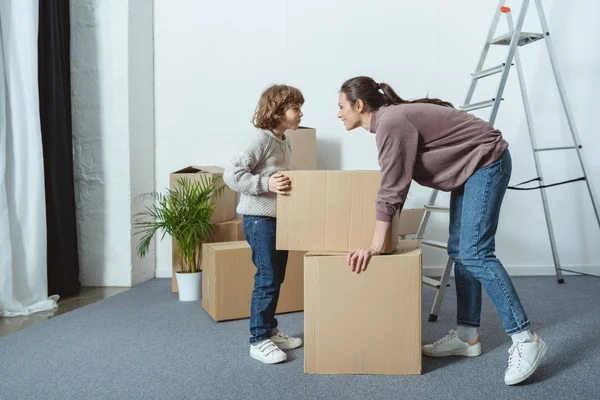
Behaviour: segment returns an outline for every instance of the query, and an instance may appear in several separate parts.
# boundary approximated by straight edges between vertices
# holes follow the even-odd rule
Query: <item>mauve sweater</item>
[[[414,103],[382,107],[371,117],[370,132],[376,133],[376,142],[379,153],[379,164],[381,168],[381,181],[376,203],[377,220],[390,222],[395,214],[401,210],[413,179],[421,185],[443,191],[451,191],[462,186],[475,171],[496,161],[508,146],[501,133],[488,123],[466,112],[451,108],[427,103]]]

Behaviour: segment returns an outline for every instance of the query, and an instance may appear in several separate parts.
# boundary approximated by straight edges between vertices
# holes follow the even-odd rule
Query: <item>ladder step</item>
[[[424,207],[426,211],[435,212],[449,213],[449,207],[438,206],[432,205],[425,205]]]
[[[479,79],[495,74],[499,73],[503,71],[506,65],[506,63],[501,63],[503,64],[488,69],[477,72],[471,74],[473,79]],[[513,65],[515,64],[510,64]]]
[[[421,245],[437,249],[443,250],[447,250],[447,243],[442,242],[438,241],[426,240],[421,240],[420,243]]]
[[[562,150],[577,149],[577,147],[575,146],[562,146],[564,147],[560,147],[542,148],[534,149],[535,152],[549,151]]]
[[[427,277],[423,276],[422,279],[422,283],[434,289],[439,289],[441,286],[441,282],[437,280]]]
[[[531,43],[544,38],[545,34],[541,33],[521,32],[518,45],[521,46]],[[492,40],[490,44],[499,45],[510,45],[512,37],[512,33],[507,33]]]
[[[490,100],[460,106],[460,109],[464,111],[470,111],[479,109],[493,106],[494,102],[497,99],[493,98]]]

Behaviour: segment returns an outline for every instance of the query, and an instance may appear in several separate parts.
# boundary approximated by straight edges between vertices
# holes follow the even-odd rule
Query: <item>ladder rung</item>
[[[438,206],[432,205],[425,205],[424,207],[426,211],[435,212],[439,212],[448,213],[449,211],[449,207]]]
[[[480,79],[503,71],[506,65],[506,63],[501,63],[503,64],[488,69],[477,72],[471,74],[473,79]],[[513,65],[515,64],[510,64]]]
[[[424,284],[434,289],[439,289],[441,285],[441,282],[437,280],[427,277],[423,276],[422,279],[423,284]]]
[[[544,38],[546,36],[541,33],[521,32],[518,45],[521,46],[531,43]],[[510,45],[512,37],[512,33],[509,32],[492,40],[490,44],[499,45]]]
[[[577,149],[577,147],[575,146],[565,146],[561,147],[543,148],[534,149],[534,151],[538,152],[547,151],[562,150]]]
[[[485,101],[469,104],[461,106],[460,109],[464,111],[470,111],[488,107],[490,107],[494,104],[495,100],[495,98],[493,98],[493,99]]]
[[[443,250],[447,250],[447,244],[443,242],[438,241],[426,240],[421,240],[420,243],[421,245],[429,247]]]

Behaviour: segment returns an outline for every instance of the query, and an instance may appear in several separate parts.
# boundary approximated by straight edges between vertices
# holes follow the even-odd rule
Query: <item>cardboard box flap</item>
[[[215,174],[221,174],[224,172],[224,168],[217,166],[204,166],[200,167],[195,167],[197,168],[201,171],[210,173]]]
[[[396,249],[392,253],[384,255],[374,256],[377,257],[386,257],[390,255],[407,254],[414,252],[416,254],[420,254],[421,252],[420,244],[418,240],[400,240]],[[310,251],[305,254],[305,257],[330,256],[344,256],[348,254],[348,252],[332,251]]]
[[[205,172],[215,174],[222,174],[225,170],[221,167],[215,166],[189,166],[179,170],[172,173],[175,174],[190,174],[194,173]]]
[[[420,254],[421,250],[420,241],[416,240],[400,240],[398,243],[397,249],[401,253],[405,253],[417,250]]]
[[[241,220],[237,219],[233,220],[225,221],[219,223],[219,224],[224,226],[229,225],[237,225],[237,224],[242,222]]]
[[[310,251],[305,254],[305,257],[327,256],[343,256],[347,254],[348,254],[348,252],[330,251]]]
[[[182,174],[197,173],[199,170],[195,167],[189,166],[179,170],[178,170],[172,173],[173,174]]]
[[[245,241],[225,242],[209,243],[205,243],[206,246],[210,247],[216,251],[223,250],[228,250],[237,249],[248,248],[249,246],[248,242],[244,240]]]
[[[400,214],[399,221],[399,226],[398,235],[408,235],[417,234],[422,219],[425,212],[424,208],[420,209],[403,209]]]

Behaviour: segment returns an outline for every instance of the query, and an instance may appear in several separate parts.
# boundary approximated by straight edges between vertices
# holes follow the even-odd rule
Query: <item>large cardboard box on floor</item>
[[[317,170],[316,130],[314,128],[300,127],[296,130],[288,130],[284,133],[291,139],[292,157],[291,170]]]
[[[202,276],[202,306],[215,321],[220,321],[244,318],[248,318],[250,314],[251,297],[254,285],[254,276],[256,269],[252,261],[252,254],[249,244],[245,241],[236,242],[204,244],[202,258],[203,271]],[[290,252],[284,282],[282,286],[276,312],[281,313],[303,310],[304,305],[303,276],[303,260],[304,252]]]
[[[222,183],[225,188],[224,192],[216,201],[216,207],[211,219],[211,223],[216,223],[236,219],[236,199],[235,192],[228,188]],[[178,179],[183,176],[191,180],[199,180],[201,176],[206,176],[209,178],[220,176],[221,178],[225,169],[215,166],[190,166],[170,174],[170,188],[173,189],[176,187]]]
[[[350,271],[344,253],[324,253],[310,252],[305,255],[304,296],[305,300],[304,319],[304,358],[304,372],[309,374],[420,374],[422,370],[421,359],[421,254],[417,241],[402,241],[393,254],[372,257],[366,271],[357,274]]]
[[[289,176],[292,182],[292,188],[287,195],[277,195],[277,249],[308,251],[347,251],[361,247],[371,247],[376,220],[376,200],[380,178],[380,171],[286,171],[285,175]],[[396,247],[398,235],[398,219],[396,215],[388,233],[383,253],[389,253]]]
[[[241,241],[245,239],[243,228],[242,220],[237,219],[237,220],[226,221],[214,224],[214,229],[212,235],[204,242],[208,243]],[[179,254],[177,244],[175,240],[172,240],[172,292],[178,292],[178,288],[175,273],[180,270],[179,259]],[[197,251],[201,252],[201,247],[197,246]]]

